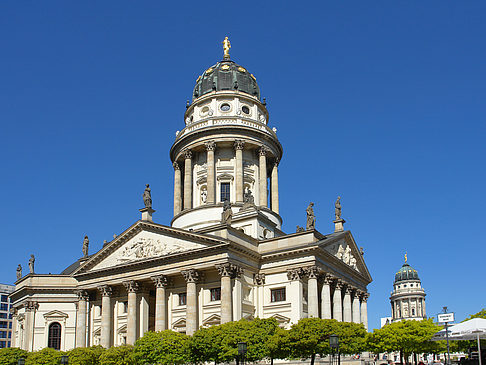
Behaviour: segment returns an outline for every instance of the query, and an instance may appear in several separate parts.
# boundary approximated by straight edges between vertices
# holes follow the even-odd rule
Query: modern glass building
[[[0,348],[11,347],[12,325],[12,315],[10,311],[11,302],[10,301],[9,294],[13,292],[16,287],[12,285],[0,284]]]

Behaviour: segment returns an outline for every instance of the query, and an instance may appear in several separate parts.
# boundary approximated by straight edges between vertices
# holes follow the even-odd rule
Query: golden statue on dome
[[[229,51],[231,47],[231,44],[227,36],[226,36],[223,42],[222,41],[224,53],[224,59],[230,59]]]
[[[407,251],[404,256],[405,262],[406,264],[407,262]]]

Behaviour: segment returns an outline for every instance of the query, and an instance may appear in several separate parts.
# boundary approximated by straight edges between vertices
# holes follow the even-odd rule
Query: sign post
[[[447,365],[451,365],[450,360],[450,352],[449,343],[448,326],[449,322],[453,322],[454,320],[454,313],[448,313],[447,311],[447,307],[443,307],[443,312],[442,314],[438,314],[438,322],[441,323],[445,323],[446,336],[447,344]]]

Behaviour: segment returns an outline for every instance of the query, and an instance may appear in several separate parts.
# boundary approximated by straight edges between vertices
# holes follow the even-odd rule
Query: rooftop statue
[[[33,254],[31,254],[31,256],[29,260],[29,269],[30,273],[34,274],[34,268],[35,258]]]
[[[143,194],[143,199],[145,207],[146,208],[152,208],[151,190],[149,187],[149,184],[146,184],[146,187]]]
[[[341,205],[340,201],[341,197],[339,195],[335,203],[335,220],[340,220],[341,218]]]
[[[222,223],[229,224],[231,224],[233,211],[232,213],[231,202],[230,204],[229,200],[225,200],[223,204]]]
[[[307,216],[306,226],[306,230],[311,230],[315,229],[315,217],[314,213],[313,208],[314,203],[312,201],[307,208],[306,210]]]
[[[229,51],[231,47],[231,44],[228,38],[229,37],[225,37],[224,41],[222,42],[223,46],[224,54],[224,59],[230,59]]]
[[[19,264],[16,270],[16,272],[17,280],[21,278],[22,278],[22,268],[21,264]]]
[[[82,249],[83,253],[83,257],[87,257],[88,256],[89,246],[89,240],[87,235],[84,237]]]

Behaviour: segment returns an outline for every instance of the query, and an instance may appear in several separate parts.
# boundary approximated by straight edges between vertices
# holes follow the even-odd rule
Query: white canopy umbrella
[[[480,339],[486,339],[486,319],[480,318],[474,318],[472,319],[455,325],[448,328],[448,334],[449,340],[477,340],[478,345],[479,361],[479,365],[482,365],[481,356]],[[446,339],[446,331],[445,329],[438,332],[433,336],[432,340],[442,340]]]

